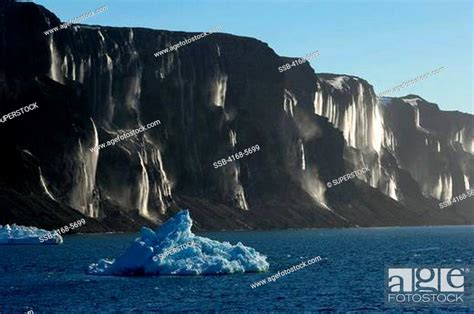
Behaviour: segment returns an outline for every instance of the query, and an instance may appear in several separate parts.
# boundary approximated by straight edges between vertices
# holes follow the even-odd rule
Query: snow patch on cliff
[[[347,84],[346,82],[349,80],[349,77],[345,76],[337,76],[339,77],[334,77],[336,78],[326,80],[326,82],[330,84],[333,87],[338,90],[349,90],[350,88]]]

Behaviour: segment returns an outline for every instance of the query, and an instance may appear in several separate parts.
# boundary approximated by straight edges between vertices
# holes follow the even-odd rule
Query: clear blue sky
[[[473,89],[473,0],[312,0],[195,0],[35,0],[55,13],[63,22],[104,5],[108,5],[109,10],[85,20],[81,23],[115,26],[146,27],[150,28],[202,32],[220,25],[222,32],[256,38],[268,43],[280,56],[303,56],[319,49],[321,55],[310,62],[317,72],[325,72],[356,75],[369,81],[379,93],[434,69],[444,66],[445,70],[389,96],[401,96],[413,93],[439,105],[444,110],[457,110],[473,113],[474,106]]]

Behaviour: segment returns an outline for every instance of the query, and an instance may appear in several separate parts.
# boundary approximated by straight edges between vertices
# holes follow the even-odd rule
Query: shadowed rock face
[[[360,78],[328,74],[316,74],[306,63],[280,74],[277,67],[292,59],[280,57],[266,44],[254,39],[222,34],[213,34],[156,58],[153,53],[198,34],[145,29],[76,25],[47,36],[43,32],[60,24],[56,16],[42,7],[31,3],[2,3],[1,38],[1,58],[8,61],[0,65],[0,111],[3,115],[37,101],[39,108],[1,124],[2,160],[0,167],[0,222],[35,225],[47,228],[60,226],[81,217],[90,217],[87,231],[134,230],[138,225],[160,223],[180,207],[190,208],[198,229],[225,229],[448,224],[470,224],[474,217],[467,210],[472,204],[470,199],[444,210],[438,210],[439,199],[457,195],[473,185],[473,117],[467,114],[441,111],[417,96],[377,100],[371,86]],[[89,149],[159,119],[160,125],[96,151]],[[366,176],[327,189],[325,183],[362,167],[370,168]],[[261,150],[216,169],[213,162],[255,145]]]

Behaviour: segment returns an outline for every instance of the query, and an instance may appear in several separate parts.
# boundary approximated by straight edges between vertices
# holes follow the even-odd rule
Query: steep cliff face
[[[473,177],[472,116],[459,113],[444,113],[424,101],[416,106],[406,102],[413,98],[395,99],[384,105],[378,102],[370,85],[362,79],[329,75],[316,75],[307,64],[282,74],[276,70],[286,58],[279,57],[266,44],[254,39],[216,33],[156,58],[152,54],[196,34],[145,29],[76,25],[47,36],[42,32],[60,24],[59,20],[43,7],[28,3],[12,3],[3,5],[1,53],[5,62],[0,70],[0,110],[3,115],[35,101],[40,109],[0,124],[3,147],[0,180],[0,223],[26,223],[47,227],[36,216],[40,209],[49,208],[50,224],[60,225],[72,216],[86,216],[96,223],[96,230],[126,230],[147,222],[158,223],[180,207],[190,208],[200,228],[261,228],[448,223],[472,223],[472,216],[435,211],[433,198],[442,199],[461,191],[460,178],[469,184]],[[404,143],[407,129],[398,125],[416,123],[411,112],[419,107],[418,124],[413,130],[426,146],[423,154],[431,161],[420,167],[409,157],[416,143]],[[367,166],[370,170],[366,177],[328,189],[324,183],[362,166]],[[159,119],[160,125],[96,151],[90,148]],[[216,169],[212,163],[256,144],[260,145],[260,151]],[[436,140],[442,146],[438,161],[429,152]],[[449,120],[449,135],[437,123],[437,119]],[[445,172],[429,172],[444,162]],[[25,204],[32,198],[40,200],[41,205]],[[405,193],[401,183],[406,187],[413,186]],[[430,137],[422,130],[432,130]]]
[[[446,212],[440,213],[439,202],[451,198],[464,192],[472,187],[470,181],[473,176],[474,158],[472,151],[474,120],[472,115],[456,112],[442,112],[435,104],[431,104],[414,95],[409,95],[403,98],[378,98],[375,94],[373,88],[367,81],[353,76],[329,74],[317,74],[306,64],[285,73],[285,83],[288,93],[294,95],[294,100],[308,115],[315,114],[326,118],[331,124],[342,132],[345,144],[343,153],[346,169],[361,169],[366,167],[370,170],[358,178],[406,207],[422,216],[439,216],[434,220],[450,220],[455,216],[469,223],[474,218],[472,211],[473,201],[469,199]],[[335,196],[334,201],[347,200],[348,190],[336,192],[334,188],[326,192],[327,197]],[[459,181],[465,182],[454,187],[448,187],[449,180],[444,179],[446,170]],[[428,143],[445,143],[443,151],[436,145],[436,155]],[[291,58],[282,58],[281,63],[293,62]],[[439,214],[453,216],[440,218]],[[354,202],[352,196],[348,202]],[[420,224],[424,218],[419,217]]]
[[[472,116],[456,112],[441,112],[436,105],[428,102],[416,95],[409,95],[399,99],[395,98],[385,100],[388,119],[387,126],[392,129],[397,144],[392,151],[398,159],[400,166],[408,171],[419,184],[424,195],[433,197],[440,200],[450,199],[473,186],[474,170],[474,120]]]
[[[464,192],[472,187],[474,160],[473,150],[474,130],[474,116],[458,112],[446,112],[439,110],[438,106],[427,101],[416,95],[410,95],[400,98],[377,97],[374,93],[372,86],[360,78],[328,74],[320,74],[317,90],[314,97],[314,112],[325,117],[343,132],[347,147],[345,157],[347,161],[359,167],[367,165],[370,170],[364,181],[405,205],[415,206],[414,199],[433,198],[438,201],[448,200]],[[468,217],[472,216],[472,201],[466,201],[457,207],[464,209]]]

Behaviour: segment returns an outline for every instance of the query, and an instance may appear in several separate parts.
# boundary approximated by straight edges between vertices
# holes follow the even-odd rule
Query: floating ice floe
[[[64,241],[61,236],[55,233],[50,232],[46,230],[33,227],[19,226],[15,224],[11,225],[7,225],[4,226],[0,225],[0,245],[4,245],[6,244],[10,245],[29,244],[60,244]],[[46,239],[40,242],[40,238]]]
[[[137,275],[215,275],[237,273],[266,271],[269,267],[266,257],[255,250],[240,243],[233,245],[227,242],[220,242],[195,235],[191,232],[192,222],[188,210],[181,210],[155,231],[143,226],[139,236],[121,256],[114,260],[101,260],[90,265],[87,273],[94,275],[122,275],[126,276]]]

